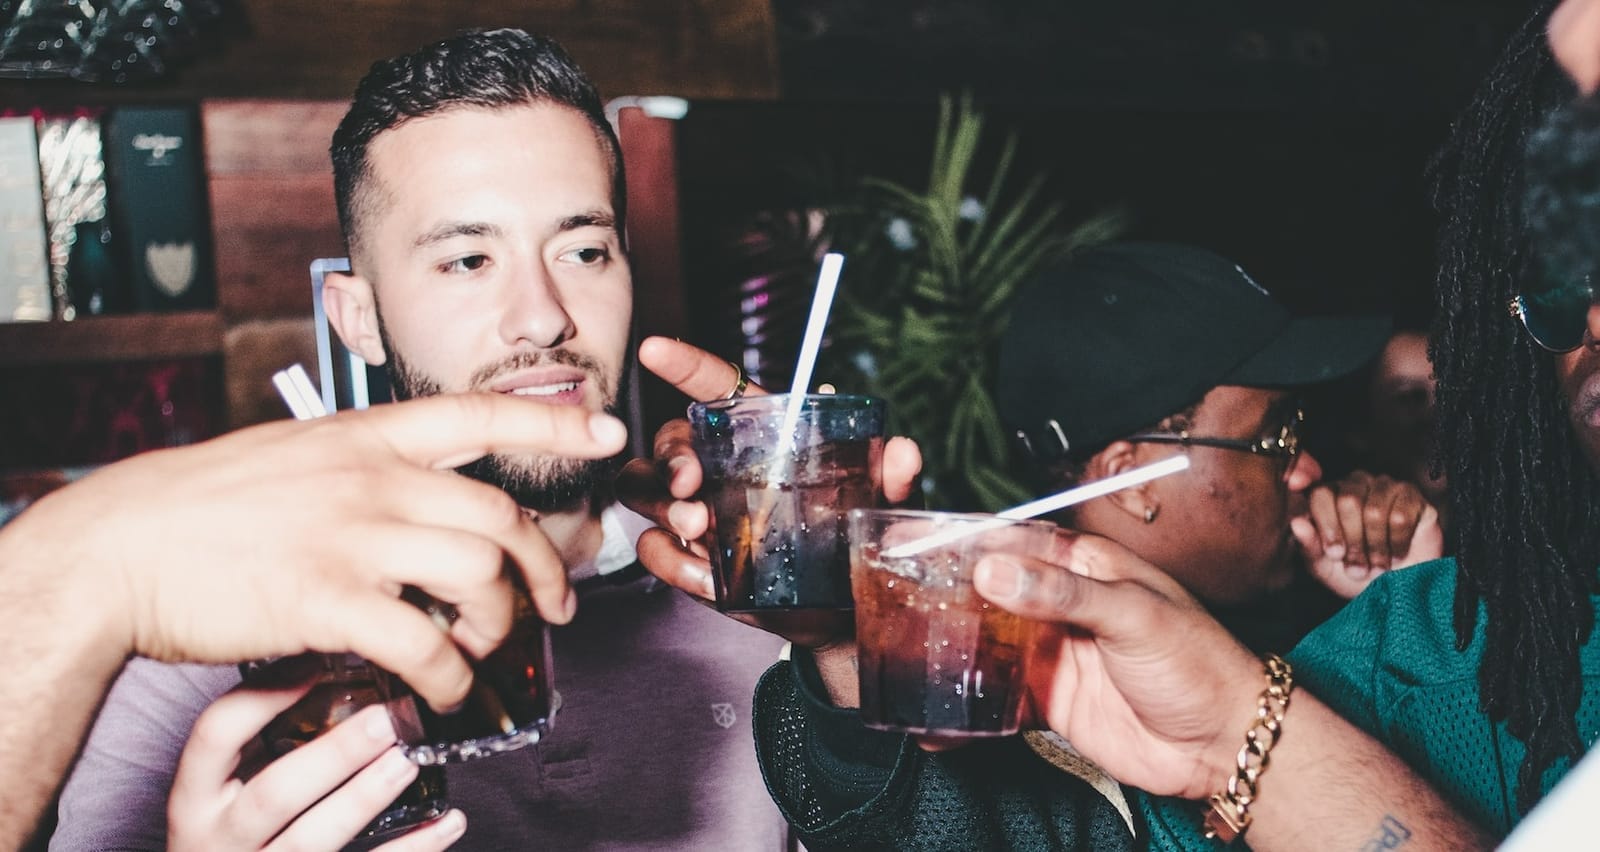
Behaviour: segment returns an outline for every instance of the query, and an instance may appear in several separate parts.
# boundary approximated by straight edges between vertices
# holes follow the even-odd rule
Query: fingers
[[[401,837],[380,846],[375,852],[429,852],[446,848],[463,836],[467,827],[466,817],[461,811],[452,809],[437,819]]]
[[[314,767],[322,775],[302,775],[289,781],[296,786],[319,786],[331,780],[336,786],[323,798],[301,814],[265,848],[270,852],[326,848],[331,849],[356,838],[371,821],[386,810],[416,777],[419,770],[399,749],[392,746],[351,776],[344,760],[326,760],[326,766]],[[309,744],[298,748],[279,762],[309,752],[339,732],[340,725]],[[250,783],[254,785],[264,779],[259,777]],[[344,770],[345,777],[332,777]]]
[[[244,785],[224,822],[230,833],[258,849],[277,836],[276,848],[333,848],[352,838],[393,800],[416,775],[417,769],[395,746],[395,734],[384,706],[370,706],[273,762]],[[312,835],[298,829],[300,820],[321,833]],[[318,801],[331,802],[332,806],[314,815]]]
[[[1398,569],[1440,558],[1444,555],[1444,534],[1437,509],[1430,504],[1426,504],[1411,538],[1409,549],[1402,555],[1398,556],[1391,570]]]
[[[208,793],[223,787],[234,774],[239,764],[240,754],[272,719],[291,706],[309,691],[313,682],[309,678],[297,685],[274,688],[239,688],[218,698],[197,720],[180,758],[170,800],[191,809]]]
[[[478,628],[481,635],[496,639],[503,634],[494,630],[501,605],[510,605],[503,589],[493,584],[507,556],[519,568],[538,612],[551,623],[562,624],[571,619],[573,598],[561,558],[537,524],[503,490],[447,472],[401,469],[388,474],[375,501],[402,522],[393,533],[398,543],[384,548],[387,558],[395,561],[390,573],[398,573],[404,565],[410,573],[403,581],[422,587],[435,597],[456,604],[469,628]]]
[[[651,529],[642,534],[637,545],[637,551],[641,564],[655,576],[676,588],[707,600],[715,599],[709,562],[703,554],[684,548],[676,536],[661,529]]]
[[[1340,484],[1338,495],[1334,498],[1336,523],[1339,533],[1339,546],[1331,546],[1326,549],[1332,557],[1343,547],[1343,558],[1347,563],[1369,565],[1367,558],[1367,527],[1365,516],[1367,491],[1365,482],[1348,480]]]
[[[1374,567],[1390,568],[1409,551],[1414,534],[1425,510],[1431,508],[1413,483],[1392,481],[1392,497],[1386,519],[1388,545],[1380,562],[1374,562]]]
[[[738,377],[738,370],[727,361],[700,348],[670,338],[651,336],[641,342],[638,352],[640,364],[692,399],[698,401],[708,401],[724,397],[734,387]],[[760,395],[767,392],[754,384],[748,384],[745,392],[746,396]]]
[[[329,616],[346,626],[346,635],[335,639],[339,647],[348,648],[381,668],[398,676],[439,712],[452,710],[462,703],[473,681],[472,671],[450,634],[443,631],[420,609],[397,598],[369,596],[344,603],[342,611]]]
[[[360,418],[371,425],[401,456],[416,463],[436,468],[455,468],[493,452],[553,454],[579,458],[605,458],[621,451],[626,441],[626,428],[617,418],[571,406],[548,405],[503,394],[476,393],[441,395],[373,408],[361,413],[338,415],[342,418]]]
[[[884,446],[883,461],[883,492],[885,500],[892,505],[903,503],[916,492],[916,481],[922,467],[922,457],[918,445],[910,438],[897,436],[889,439]]]
[[[1307,564],[1314,564],[1324,557],[1324,548],[1322,539],[1310,518],[1302,516],[1290,518],[1290,531],[1300,546],[1305,557]]]
[[[677,419],[664,424],[657,432],[652,449],[652,454],[659,477],[667,483],[669,494],[683,501],[695,495],[703,485],[703,471],[693,447],[691,427],[687,420]]]
[[[1114,617],[1118,608],[1115,604],[1116,593],[1107,593],[1111,587],[1102,582],[1041,561],[1009,555],[991,555],[983,558],[978,564],[974,577],[975,589],[992,603],[1029,619],[1075,625],[1098,635],[1102,629],[1118,629]],[[1125,630],[1130,621],[1120,627]]]

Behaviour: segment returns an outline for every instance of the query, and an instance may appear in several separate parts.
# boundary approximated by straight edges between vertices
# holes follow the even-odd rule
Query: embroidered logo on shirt
[[[737,719],[734,707],[731,703],[713,703],[711,707],[713,721],[723,729],[731,728],[735,723]]]

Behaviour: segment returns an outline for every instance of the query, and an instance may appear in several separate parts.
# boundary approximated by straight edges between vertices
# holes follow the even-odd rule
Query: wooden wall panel
[[[210,100],[202,107],[218,281],[219,307],[230,323],[255,318],[309,315],[310,307],[307,268],[313,258],[343,254],[332,190],[331,169],[326,152],[330,137],[345,108],[342,102]]]

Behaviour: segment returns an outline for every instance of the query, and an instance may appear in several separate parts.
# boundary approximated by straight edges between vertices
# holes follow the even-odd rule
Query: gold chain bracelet
[[[1237,754],[1235,774],[1228,779],[1225,791],[1212,795],[1204,820],[1205,836],[1230,843],[1243,834],[1251,825],[1250,806],[1257,796],[1259,779],[1269,764],[1269,754],[1281,735],[1281,724],[1289,705],[1293,682],[1291,666],[1276,654],[1269,654],[1264,661],[1268,686],[1259,696],[1256,717],[1245,735],[1246,742]]]

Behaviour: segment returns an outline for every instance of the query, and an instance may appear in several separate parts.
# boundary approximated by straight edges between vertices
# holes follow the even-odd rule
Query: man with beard
[[[515,29],[464,34],[372,66],[333,140],[335,191],[354,274],[327,282],[324,306],[344,344],[374,364],[387,364],[398,398],[470,391],[515,395],[596,412],[615,410],[625,368],[631,309],[631,279],[623,245],[624,197],[619,149],[594,87],[555,44]],[[554,630],[554,682],[564,701],[552,734],[537,746],[448,768],[447,796],[459,813],[403,841],[431,848],[461,837],[470,848],[782,849],[787,832],[760,783],[747,722],[753,685],[782,644],[661,587],[637,566],[633,543],[648,523],[604,497],[612,466],[560,457],[498,455],[463,471],[505,489],[536,522],[577,590],[572,623]],[[290,838],[315,848],[338,848],[385,805],[406,781],[404,762],[388,756],[377,780],[365,782],[342,752],[341,738],[392,738],[381,712],[355,718],[246,781],[234,777],[238,753],[286,703],[279,694],[237,691],[196,716],[240,679],[234,669],[132,666],[115,689],[63,798],[54,847],[256,849]]]

